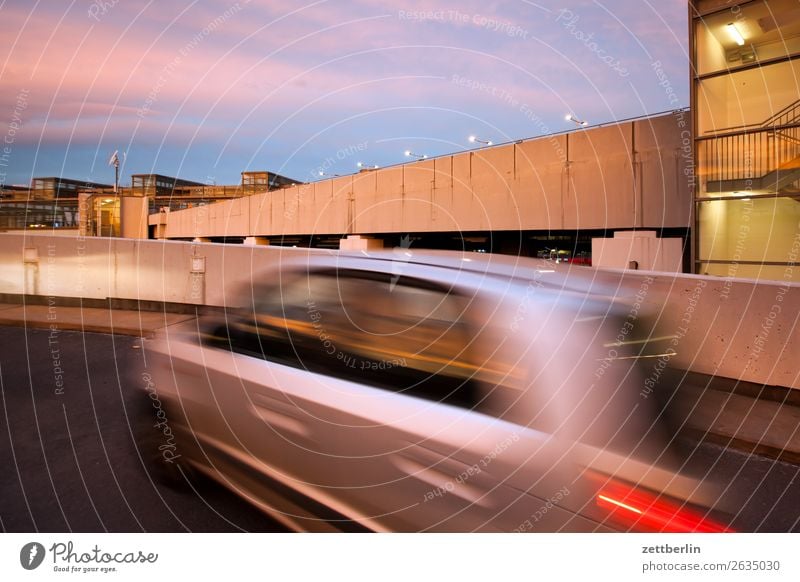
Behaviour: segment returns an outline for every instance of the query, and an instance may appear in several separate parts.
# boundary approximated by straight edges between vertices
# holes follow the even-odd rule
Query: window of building
[[[766,3],[762,0],[735,6],[730,6],[719,12],[695,20],[696,74],[700,76],[722,72],[765,62],[800,53],[800,7],[795,0],[772,0]]]
[[[697,85],[697,137],[703,137],[712,133],[767,129],[774,126],[783,126],[798,122],[800,115],[798,104],[798,91],[800,87],[800,60],[792,60],[700,80]]]
[[[793,266],[800,257],[800,201],[787,197],[755,198],[703,201],[698,206],[698,256],[700,273],[728,277],[759,278],[800,281],[800,269]]]

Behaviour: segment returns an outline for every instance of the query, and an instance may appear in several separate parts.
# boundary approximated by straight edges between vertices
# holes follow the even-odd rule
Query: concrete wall
[[[0,293],[18,294],[23,293],[69,297],[134,299],[194,304],[225,305],[230,301],[225,289],[250,281],[253,275],[286,257],[324,251],[263,246],[228,245],[182,242],[0,234]],[[619,271],[598,271],[596,291],[605,295],[626,298],[638,311],[648,309],[659,314],[665,333],[677,337],[670,365],[698,372],[775,385],[800,388],[800,284],[772,283],[677,274]],[[192,273],[192,257],[205,257],[205,273]]]
[[[548,230],[689,227],[691,201],[688,182],[683,169],[688,161],[681,157],[681,113],[544,137],[335,178],[169,214],[165,230],[166,238],[183,238],[256,235],[269,236],[312,234],[355,234],[452,231]]]

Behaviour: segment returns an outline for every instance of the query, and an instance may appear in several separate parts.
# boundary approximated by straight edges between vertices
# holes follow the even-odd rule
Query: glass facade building
[[[800,4],[795,0],[693,0],[690,4],[691,107],[693,113],[695,169],[694,268],[698,274],[791,281],[800,281],[800,266],[794,266],[800,256]]]

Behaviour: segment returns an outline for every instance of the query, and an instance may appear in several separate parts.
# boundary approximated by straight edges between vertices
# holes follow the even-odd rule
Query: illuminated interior
[[[695,194],[695,272],[718,276],[800,281],[800,267],[793,266],[800,258],[800,57],[800,4],[792,0],[759,0],[748,2],[695,2],[692,13],[694,90],[692,108],[695,118],[696,189]]]
[[[90,226],[89,230],[93,235],[98,236],[116,237],[120,236],[120,198],[109,195],[97,195],[91,197],[92,201],[93,212],[90,221]]]

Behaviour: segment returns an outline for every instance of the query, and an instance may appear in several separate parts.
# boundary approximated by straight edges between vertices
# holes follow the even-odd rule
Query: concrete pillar
[[[121,224],[121,237],[126,238],[147,238],[148,224],[148,199],[144,197],[123,196],[121,199],[121,214],[120,218]]]
[[[154,233],[154,237],[157,239],[161,239],[166,238],[166,231],[169,214],[169,207],[164,207],[157,213],[148,216],[148,225],[155,226]]]
[[[93,195],[83,192],[78,194],[78,212],[79,234],[84,237],[93,235],[94,233],[90,232],[91,214],[93,211]]]
[[[382,239],[377,239],[362,235],[349,235],[344,239],[340,239],[340,250],[352,251],[363,250],[374,250],[384,248],[384,244]]]
[[[270,245],[268,237],[258,236],[249,236],[244,239],[244,245],[251,246],[266,246]]]

